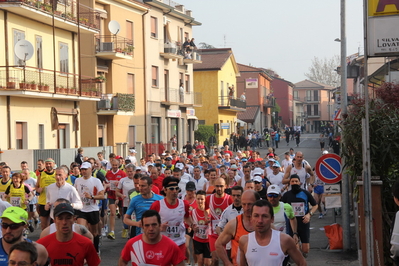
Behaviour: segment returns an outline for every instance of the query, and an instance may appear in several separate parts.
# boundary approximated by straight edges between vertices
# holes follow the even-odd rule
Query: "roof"
[[[381,82],[385,81],[385,76],[389,74],[389,72],[394,71],[399,71],[399,59],[395,59],[391,61],[386,63],[383,65],[368,77],[369,78],[369,82],[379,85],[381,84]]]
[[[240,72],[257,72],[262,75],[266,77],[267,79],[271,80],[273,79],[271,75],[264,70],[263,68],[259,68],[242,64],[238,63],[237,64]]]
[[[295,89],[307,88],[320,89],[332,89],[332,87],[328,85],[324,84],[309,80],[306,79],[304,80],[294,84],[295,85]]]
[[[202,64],[194,64],[194,71],[216,70],[221,70],[224,65],[228,60],[231,57],[233,57],[234,64],[236,64],[235,61],[231,48],[217,48],[213,49],[201,49],[198,51],[201,56],[201,58]]]
[[[254,123],[257,115],[258,114],[259,106],[248,106],[247,108],[246,106],[246,111],[242,112],[240,112],[237,114],[237,118],[247,123]]]

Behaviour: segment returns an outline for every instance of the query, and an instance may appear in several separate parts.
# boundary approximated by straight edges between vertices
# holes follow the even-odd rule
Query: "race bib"
[[[207,239],[208,235],[208,225],[198,225],[198,232],[195,234],[198,238],[203,239]]]
[[[212,227],[212,231],[216,233],[216,228],[219,223],[220,220],[219,219],[217,220],[213,220],[211,221]]]
[[[20,207],[21,205],[21,198],[19,197],[11,197],[10,199],[10,203],[13,207],[14,206]]]
[[[110,189],[111,191],[115,191],[118,185],[118,181],[110,181]]]
[[[291,203],[291,205],[294,211],[294,215],[297,216],[304,216],[305,214],[305,203],[303,202],[295,202]]]
[[[180,237],[179,228],[179,226],[168,226],[166,229],[167,234],[170,236],[176,237],[174,238]]]

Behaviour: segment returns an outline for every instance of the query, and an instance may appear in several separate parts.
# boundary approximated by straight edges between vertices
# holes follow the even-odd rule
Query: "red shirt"
[[[159,191],[163,190],[163,183],[162,185],[164,177],[160,176],[159,175],[157,179],[152,179],[153,181],[153,188],[154,186],[156,187],[160,190]],[[157,194],[159,194],[158,192]]]
[[[162,240],[155,244],[148,244],[143,241],[142,237],[143,235],[141,234],[129,240],[126,244],[121,253],[121,256],[124,261],[131,261],[133,266],[137,266],[140,264],[156,265],[163,266],[177,265],[182,262],[185,258],[185,254],[183,254],[178,246],[172,240],[165,236],[162,236]]]
[[[227,153],[231,155],[230,156],[232,159],[233,155],[232,151],[228,150],[223,152],[225,153],[223,154]]]
[[[113,173],[111,168],[106,174],[106,177],[109,182],[110,180],[111,186],[108,191],[107,189],[108,198],[111,199],[116,199],[115,189],[116,189],[119,182],[122,178],[127,176],[125,172],[124,171],[119,169],[116,173]],[[119,198],[119,200],[122,200],[122,198]]]
[[[151,188],[152,192],[154,192],[156,194],[160,195],[160,189],[159,191],[158,187],[154,186],[152,186],[152,190]]]
[[[209,209],[210,210],[211,220],[211,234],[216,236],[217,235],[215,231],[216,226],[219,221],[220,218],[222,213],[229,205],[233,203],[233,200],[231,196],[225,193],[224,197],[219,198],[214,194],[210,195],[206,197],[205,205],[205,209],[207,210]],[[209,208],[211,207],[211,198],[213,198],[213,208]]]
[[[56,238],[55,233],[54,233],[38,240],[37,239],[37,243],[42,244],[46,249],[51,260],[51,265],[68,266],[66,265],[83,266],[84,264],[84,260],[86,260],[88,265],[99,265],[101,261],[97,254],[93,244],[89,239],[76,233],[73,233],[73,237],[70,241],[64,242],[59,242]]]

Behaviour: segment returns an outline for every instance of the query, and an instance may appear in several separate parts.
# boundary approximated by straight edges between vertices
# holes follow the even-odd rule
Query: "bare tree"
[[[309,68],[309,72],[304,74],[307,78],[313,81],[332,86],[334,87],[339,86],[340,82],[340,76],[336,70],[340,65],[340,55],[335,55],[331,58],[322,58],[314,57],[312,60],[312,64]]]
[[[202,43],[199,43],[199,48],[202,49],[211,49],[216,48],[212,45],[208,44],[204,42],[200,42]]]

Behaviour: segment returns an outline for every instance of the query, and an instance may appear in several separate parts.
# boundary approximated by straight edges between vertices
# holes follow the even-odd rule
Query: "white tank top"
[[[267,246],[260,246],[257,242],[255,236],[255,232],[249,233],[248,236],[248,241],[247,250],[245,254],[247,262],[249,266],[281,266],[286,256],[283,252],[281,248],[280,239],[280,232],[272,229],[272,236],[270,241]]]
[[[160,214],[162,223],[168,222],[168,226],[165,232],[162,232],[162,234],[168,237],[173,241],[179,246],[185,243],[185,230],[184,221],[185,209],[183,200],[178,199],[178,205],[175,209],[170,209],[166,204],[163,198],[160,202],[160,210],[159,214]]]
[[[296,174],[299,176],[302,187],[305,188],[306,186],[306,182],[307,173],[305,167],[305,163],[302,163],[302,165],[301,169],[297,169],[294,164],[292,164],[291,171],[291,175]]]
[[[274,212],[274,224],[273,222],[275,229],[284,233],[286,232],[286,222],[284,213],[285,213],[284,207],[284,203],[283,202],[279,202],[279,210],[278,212]],[[274,208],[273,209],[274,211]]]

